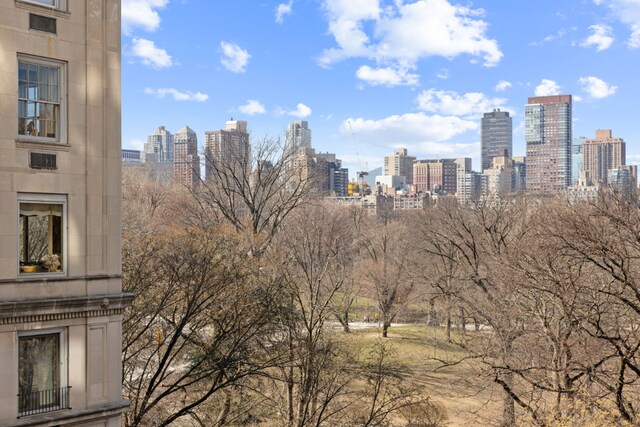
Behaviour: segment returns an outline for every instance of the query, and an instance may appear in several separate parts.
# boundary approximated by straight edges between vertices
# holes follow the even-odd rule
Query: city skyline
[[[160,123],[174,130],[187,124],[197,132],[202,147],[203,133],[231,117],[249,121],[252,137],[281,137],[283,144],[287,124],[294,120],[306,120],[312,129],[315,148],[337,153],[353,177],[356,171],[381,166],[385,154],[403,146],[418,158],[472,157],[474,170],[480,170],[480,117],[497,107],[513,116],[513,156],[524,155],[524,107],[529,96],[564,93],[574,95],[574,137],[592,135],[596,129],[613,129],[628,142],[628,163],[638,162],[640,130],[634,129],[631,106],[640,93],[630,71],[639,60],[632,25],[640,22],[640,7],[627,0],[571,1],[498,5],[483,1],[464,4],[439,0],[400,2],[361,1],[358,8],[348,6],[356,2],[311,0],[265,1],[257,5],[240,0],[234,9],[215,2],[140,0],[123,3],[123,148],[141,148],[140,143]],[[429,24],[435,33],[443,26],[428,20],[435,16],[453,29],[451,38],[437,43],[422,28]],[[397,29],[402,25],[418,35],[413,41],[401,40]],[[207,19],[224,14],[216,26],[206,25]],[[353,23],[344,34],[337,32],[343,23]],[[178,29],[188,21],[190,32]],[[143,11],[133,14],[132,3]]]

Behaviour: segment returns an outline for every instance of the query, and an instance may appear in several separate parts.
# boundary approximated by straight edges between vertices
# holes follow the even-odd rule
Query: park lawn
[[[466,351],[455,344],[446,342],[443,328],[418,325],[409,325],[395,326],[391,325],[386,341],[393,348],[396,360],[403,368],[403,377],[414,384],[424,387],[425,394],[446,407],[450,426],[499,425],[502,408],[498,389],[494,383],[482,375],[480,364],[471,358],[457,364],[451,364],[468,356]],[[354,331],[351,335],[355,345],[359,346],[363,354],[370,351],[381,338],[381,328],[373,327]],[[444,366],[443,361],[449,362],[450,366]],[[455,331],[452,335],[455,341]]]

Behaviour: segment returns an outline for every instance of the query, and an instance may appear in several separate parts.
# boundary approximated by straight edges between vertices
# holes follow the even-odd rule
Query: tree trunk
[[[452,318],[451,311],[452,310],[451,303],[451,296],[447,296],[446,309],[446,334],[447,342],[450,343],[452,342],[451,337]]]
[[[224,400],[223,407],[216,421],[216,426],[223,426],[226,424],[228,415],[230,413],[231,405],[231,394],[228,390],[224,394]]]
[[[383,338],[387,338],[388,336],[388,330],[391,325],[391,322],[385,320],[383,323],[383,327],[382,336]]]
[[[437,317],[435,309],[435,299],[431,299],[429,303],[430,303],[430,305],[427,324],[429,326],[437,326],[438,324]]]
[[[466,322],[465,311],[463,307],[460,307],[460,325],[461,333],[464,335],[466,335]]]
[[[515,426],[515,402],[511,394],[507,390],[503,390],[503,415],[502,420],[501,427],[511,427]],[[512,386],[512,373],[505,373],[503,378],[505,383],[507,384],[509,388]]]

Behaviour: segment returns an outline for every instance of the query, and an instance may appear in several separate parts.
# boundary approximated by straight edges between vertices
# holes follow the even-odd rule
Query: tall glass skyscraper
[[[298,148],[311,148],[311,129],[309,129],[307,121],[295,120],[289,124],[286,131],[285,150],[285,155],[288,159],[296,153]]]
[[[512,149],[512,117],[510,117],[508,112],[498,109],[494,109],[493,112],[484,113],[481,123],[481,156],[482,170],[489,169],[492,167],[492,159],[502,154],[504,149],[507,151],[507,157],[513,156]]]
[[[572,95],[554,95],[552,96],[530,97],[525,108],[525,134],[527,167],[526,180],[526,187],[529,192],[545,194],[553,194],[564,190],[571,184],[572,110]]]
[[[170,131],[169,131],[163,126],[159,126],[155,132],[147,137],[147,143],[145,143],[143,156],[145,161],[156,162],[173,162],[174,158],[174,138]]]
[[[581,137],[573,139],[571,150],[571,185],[576,185],[579,179],[581,171],[583,170],[583,144],[587,137]]]

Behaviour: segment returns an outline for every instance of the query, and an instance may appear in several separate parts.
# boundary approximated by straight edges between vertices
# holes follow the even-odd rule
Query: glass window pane
[[[37,82],[38,80],[38,66],[34,64],[29,64],[28,67],[28,80],[33,83]]]
[[[21,62],[20,64],[19,62],[19,80],[23,81],[27,80],[27,64]]]
[[[40,408],[60,404],[57,400],[58,393],[49,393],[45,391],[58,389],[60,385],[60,334],[49,334],[19,338],[19,387],[21,410]]]
[[[26,99],[28,95],[28,87],[27,82],[23,81],[19,81],[19,98]]]
[[[37,126],[37,136],[42,137],[46,137],[46,134],[47,120],[41,119],[37,121],[38,125]]]
[[[37,116],[37,112],[36,114],[37,108],[37,104],[34,102],[28,102],[27,105],[27,115],[31,117],[36,116]]]
[[[58,75],[58,69],[56,68],[50,68],[49,71],[49,79],[48,84],[52,86],[56,86],[56,88],[59,84]]]
[[[28,116],[27,109],[27,102],[25,101],[18,101],[18,116],[22,118],[26,117]]]
[[[58,123],[54,120],[49,120],[48,119],[47,124],[46,136],[50,138],[55,138],[56,136],[56,123]]]
[[[38,82],[40,83],[44,83],[44,84],[48,83],[49,77],[49,67],[44,66],[40,66],[42,67],[39,67],[39,73]]]
[[[49,90],[48,85],[43,84],[39,84],[38,87],[38,100],[49,101]]]
[[[20,257],[21,272],[28,273],[60,271],[62,263],[63,243],[63,220],[62,216],[63,205],[59,204],[37,203],[20,203],[20,225],[19,229],[20,245]],[[55,126],[55,122],[51,123],[43,120],[41,130],[42,136],[46,136],[47,126]]]
[[[56,103],[59,102],[58,89],[58,87],[56,86],[49,86],[49,100]]]
[[[37,97],[38,87],[37,83],[28,82],[27,91],[27,99],[36,100],[37,100],[38,96]]]
[[[20,134],[40,137],[50,139],[55,139],[59,137],[60,96],[60,67],[36,64],[26,62],[19,62],[18,99],[33,101],[22,105],[18,104],[18,118],[27,118],[26,123],[24,120],[18,124]]]

